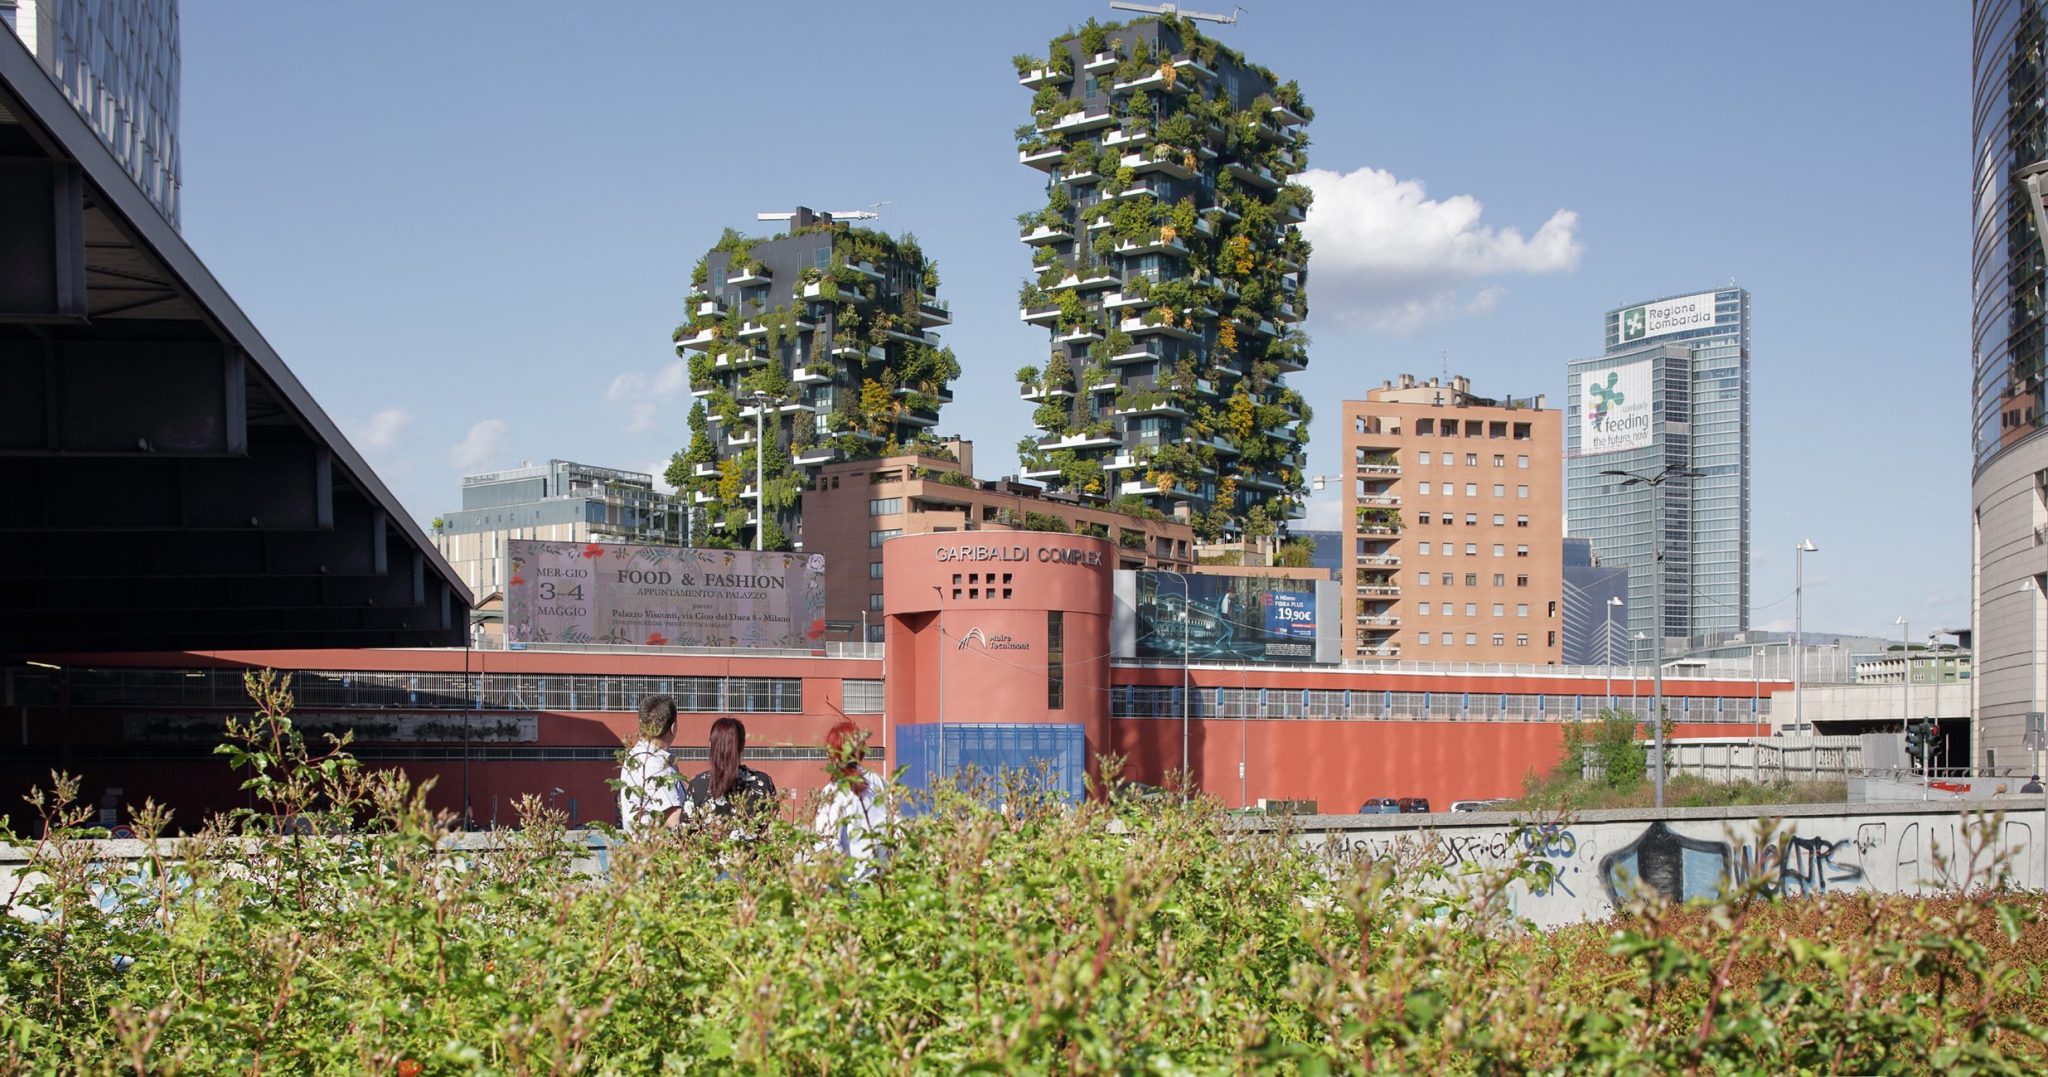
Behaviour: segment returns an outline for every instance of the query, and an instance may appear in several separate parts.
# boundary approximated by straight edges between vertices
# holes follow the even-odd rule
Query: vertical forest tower
[[[1033,121],[1018,129],[1021,163],[1047,173],[1045,206],[1019,217],[1022,241],[1031,246],[1034,274],[1020,289],[1021,318],[1050,332],[1045,362],[1018,370],[1021,396],[1036,403],[1036,435],[1018,445],[1025,474],[1055,489],[1103,496],[1186,518],[1205,539],[1265,537],[1302,513],[1303,465],[1309,410],[1283,378],[1307,365],[1304,280],[1309,247],[1299,230],[1310,200],[1307,189],[1288,180],[1306,167],[1304,125],[1313,117],[1295,85],[1197,32],[1186,18],[1169,15],[1123,25],[1090,23],[1051,42],[1048,57],[1017,57],[1020,84],[1033,91]]]
[[[691,542],[698,546],[750,546],[764,505],[766,521],[762,545],[772,550],[802,547],[800,500],[813,471],[832,461],[892,454],[912,445],[934,455],[943,452],[930,432],[961,368],[931,328],[950,324],[949,310],[937,296],[938,271],[910,236],[893,237],[799,207],[783,236],[754,239],[729,230],[694,267],[688,320],[674,331],[676,351],[687,360],[693,398],[688,448],[673,459],[667,477],[692,507]]]

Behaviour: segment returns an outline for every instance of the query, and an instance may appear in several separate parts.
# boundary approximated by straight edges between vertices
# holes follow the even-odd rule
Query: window
[[[1554,647],[1556,644],[1556,631],[1550,631],[1546,633],[1546,647]]]
[[[1434,435],[1434,420],[1427,418],[1417,419],[1415,429],[1416,435],[1425,437]]]
[[[869,609],[872,611],[879,611],[883,609],[883,595],[880,593],[870,593]]]
[[[1505,518],[1504,514],[1495,513],[1493,517],[1493,526],[1505,526]]]
[[[1519,647],[1527,647],[1529,638],[1526,634],[1517,634],[1515,637],[1515,645]]]
[[[1064,611],[1047,611],[1047,707],[1053,710],[1064,710],[1063,618]]]
[[[879,561],[872,561],[869,566],[869,579],[879,579],[883,578],[883,562]]]
[[[1492,586],[1496,587],[1500,587],[1504,586],[1505,580],[1504,574],[1496,573],[1492,577]]]
[[[1517,498],[1526,499],[1529,495],[1529,487],[1526,485],[1517,485]]]
[[[1466,573],[1464,579],[1465,586],[1477,586],[1477,573]]]
[[[1504,646],[1505,642],[1505,635],[1501,633],[1494,633],[1491,637],[1491,644],[1496,647]]]
[[[1505,467],[1505,456],[1502,454],[1495,454],[1492,458],[1493,467],[1500,468]]]
[[[1493,484],[1492,491],[1493,496],[1498,497],[1505,496],[1505,484]]]
[[[1491,611],[1492,616],[1497,617],[1501,617],[1505,615],[1505,605],[1497,602],[1492,604]]]
[[[1428,616],[1431,611],[1431,604],[1427,602],[1422,602],[1418,604],[1417,611],[1419,616]]]
[[[1478,467],[1478,457],[1476,453],[1467,453],[1465,456],[1465,462],[1467,466]]]
[[[1546,603],[1547,612],[1545,617],[1553,619],[1557,616],[1557,602],[1554,600]]]
[[[1431,633],[1427,632],[1419,632],[1416,637],[1418,645],[1429,645],[1431,642]]]
[[[1477,644],[1477,634],[1469,632],[1464,635],[1464,643],[1468,646],[1473,646]]]
[[[883,683],[879,680],[857,680],[850,679],[842,681],[842,709],[848,713],[883,713]]]
[[[1468,602],[1464,604],[1464,614],[1468,617],[1477,617],[1477,604],[1472,602]]]
[[[1427,495],[1431,493],[1431,485],[1428,481],[1419,482],[1418,489],[1418,494]]]
[[[1418,545],[1418,554],[1422,556],[1428,556],[1431,552],[1431,543],[1427,542],[1420,542]]]
[[[896,537],[902,533],[901,529],[871,530],[870,537],[870,548],[879,548],[889,539]]]
[[[1427,572],[1418,574],[1418,585],[1426,587],[1431,585],[1431,575]]]
[[[1431,523],[1431,514],[1428,512],[1421,512],[1418,516],[1418,523],[1425,525]]]
[[[1518,515],[1516,519],[1516,527],[1527,528],[1529,525],[1529,517],[1526,515]]]
[[[1444,573],[1442,576],[1442,585],[1447,587],[1454,585],[1455,575],[1451,573]]]
[[[1429,465],[1431,462],[1431,452],[1424,451],[1419,453],[1419,463],[1423,465]]]
[[[1465,486],[1465,495],[1469,497],[1473,496],[1477,496],[1478,484],[1474,483],[1467,483]]]
[[[1529,577],[1526,575],[1516,575],[1516,587],[1529,587]]]
[[[1520,469],[1527,469],[1529,466],[1529,456],[1525,455],[1517,455],[1517,467]]]
[[[1516,548],[1516,556],[1525,558],[1529,556],[1529,547],[1525,544],[1518,544]]]
[[[903,499],[899,497],[870,499],[869,510],[871,516],[898,515],[903,512]]]
[[[1492,555],[1495,557],[1505,557],[1505,544],[1496,543],[1492,545]]]
[[[1516,606],[1516,616],[1522,618],[1527,618],[1529,611],[1529,607],[1527,603],[1518,603]]]
[[[1446,452],[1441,455],[1441,465],[1447,467],[1455,467],[1455,459],[1454,454]]]
[[[1466,514],[1465,519],[1466,526],[1476,526],[1478,522],[1477,514]]]
[[[1478,552],[1478,545],[1475,543],[1465,543],[1465,554],[1468,556],[1476,556]]]

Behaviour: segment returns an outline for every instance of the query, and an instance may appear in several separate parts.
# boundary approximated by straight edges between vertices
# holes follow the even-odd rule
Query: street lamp
[[[1612,675],[1612,646],[1614,641],[1613,618],[1615,609],[1625,606],[1620,596],[1610,596],[1605,605],[1605,618],[1603,655],[1606,677],[1606,706],[1610,711],[1613,707],[1613,695],[1611,683]]]
[[[788,402],[786,398],[757,389],[747,398],[755,406],[757,423],[756,454],[756,512],[754,546],[755,551],[763,551],[766,517],[765,494],[765,416],[770,407],[778,408]]]
[[[1663,603],[1665,529],[1664,524],[1664,484],[1673,478],[1696,478],[1700,473],[1684,466],[1667,464],[1649,475],[1618,469],[1602,470],[1601,475],[1622,478],[1621,486],[1643,485],[1651,489],[1653,502],[1653,610],[1652,625],[1653,659],[1656,663],[1652,718],[1655,755],[1653,774],[1655,808],[1664,808],[1664,757],[1662,677],[1663,673],[1663,645],[1666,628]]]
[[[1809,538],[1795,545],[1795,627],[1792,660],[1793,668],[1795,715],[1794,732],[1804,732],[1803,711],[1803,558],[1806,553],[1817,552],[1818,548]]]
[[[1910,728],[1912,722],[1911,703],[1910,631],[1907,618],[1902,614],[1893,623],[1901,627],[1902,651],[1902,729]],[[1927,798],[1930,766],[1927,766],[1924,751],[1921,769],[1923,780],[1923,800]]]

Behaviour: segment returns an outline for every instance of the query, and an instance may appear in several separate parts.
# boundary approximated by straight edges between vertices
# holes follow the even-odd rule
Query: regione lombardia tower
[[[1628,568],[1627,629],[1634,659],[1647,660],[1654,648],[1654,632],[1662,631],[1665,655],[1680,653],[1691,643],[1747,630],[1749,609],[1750,447],[1748,435],[1750,347],[1749,294],[1732,287],[1626,305],[1606,312],[1604,353],[1569,362],[1566,424],[1567,534],[1588,539],[1603,564]],[[1657,580],[1657,496],[1648,483],[1631,484],[1602,472],[1625,471],[1651,479],[1668,468],[1698,472],[1697,478],[1674,473],[1662,483],[1662,580]]]

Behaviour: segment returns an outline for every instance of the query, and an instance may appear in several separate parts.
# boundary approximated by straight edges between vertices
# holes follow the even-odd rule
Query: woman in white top
[[[861,765],[869,735],[850,721],[843,721],[830,730],[826,737],[830,782],[822,791],[813,829],[825,847],[834,848],[854,862],[856,879],[872,876],[878,856],[887,854],[883,839],[889,810],[884,779]]]
[[[639,738],[626,752],[621,770],[619,799],[621,824],[627,835],[638,835],[654,828],[676,828],[681,824],[682,808],[678,787],[680,780],[669,751],[674,739],[677,709],[672,696],[656,695],[643,698],[639,707]]]

